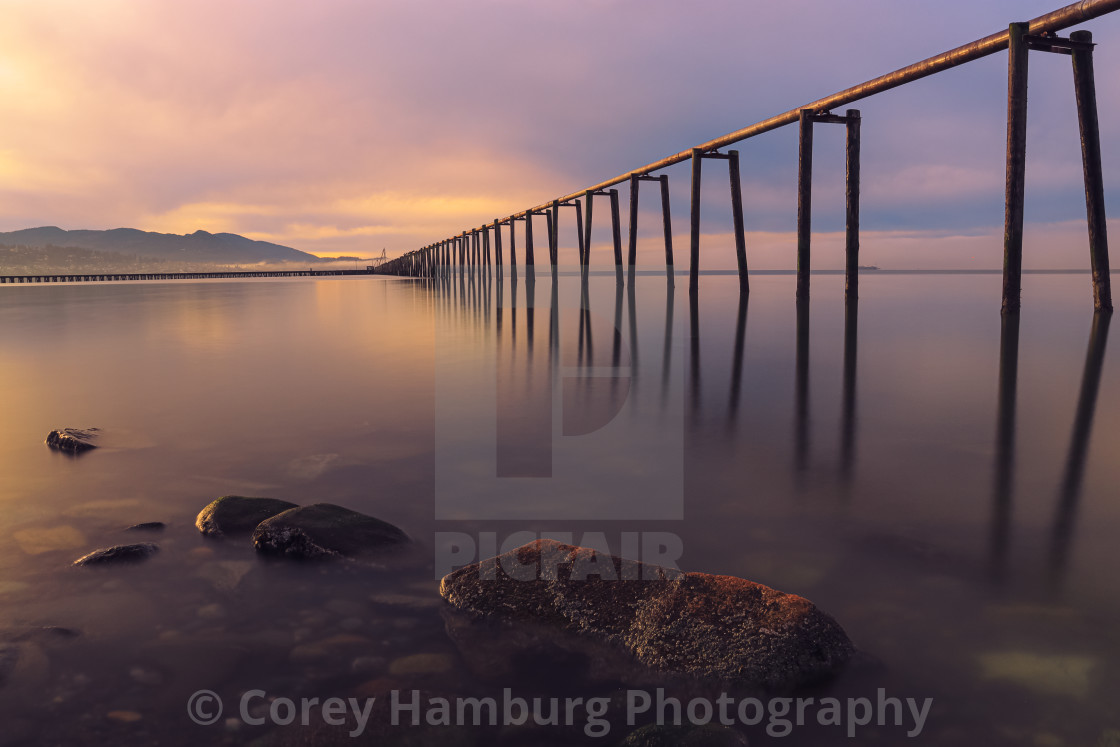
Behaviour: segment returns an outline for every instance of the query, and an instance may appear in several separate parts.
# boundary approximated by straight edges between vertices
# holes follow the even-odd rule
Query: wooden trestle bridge
[[[1013,23],[1004,30],[735,131],[581,190],[468,230],[407,253],[376,268],[379,273],[432,278],[456,268],[495,268],[500,277],[504,263],[502,233],[508,228],[508,261],[512,276],[517,277],[516,223],[524,223],[524,271],[531,277],[535,266],[534,217],[545,217],[551,272],[556,274],[558,263],[558,231],[561,208],[574,208],[578,240],[578,261],[585,275],[589,266],[594,197],[608,197],[611,211],[614,268],[621,283],[625,266],[632,272],[635,266],[639,187],[642,182],[657,182],[660,188],[667,273],[672,283],[674,259],[667,174],[654,173],[676,164],[691,160],[691,193],[689,273],[690,294],[696,295],[700,265],[700,190],[703,159],[724,159],[728,164],[740,292],[749,293],[748,266],[737,150],[720,149],[790,124],[799,124],[799,140],[796,295],[802,300],[809,297],[813,132],[814,124],[843,124],[846,128],[846,296],[853,300],[858,296],[860,111],[848,108],[842,116],[832,110],[888,90],[1004,50],[1009,50],[1003,287],[1002,309],[1005,314],[1017,314],[1020,306],[1023,238],[1028,56],[1031,50],[1071,55],[1082,147],[1094,304],[1097,311],[1111,311],[1112,306],[1091,31],[1080,30],[1063,37],[1057,33],[1072,26],[1120,9],[1120,0],[1083,0],[1026,22]],[[620,219],[619,192],[614,186],[625,183],[629,186],[629,228],[627,254],[624,264]]]

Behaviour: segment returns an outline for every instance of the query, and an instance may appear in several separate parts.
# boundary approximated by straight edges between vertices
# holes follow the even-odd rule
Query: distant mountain
[[[317,262],[322,260],[318,256],[280,245],[251,239],[232,233],[214,234],[201,230],[185,235],[156,233],[127,228],[107,230],[65,230],[52,226],[0,232],[0,245],[35,247],[73,247],[101,252],[109,252],[181,262],[202,262],[226,264],[268,262]]]

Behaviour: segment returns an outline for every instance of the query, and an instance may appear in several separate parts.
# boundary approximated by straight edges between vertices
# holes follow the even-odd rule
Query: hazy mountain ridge
[[[48,226],[0,233],[0,245],[39,248],[70,247],[98,252],[180,262],[198,262],[227,264],[267,262],[285,262],[314,263],[322,260],[317,256],[275,243],[253,240],[237,234],[227,233],[212,234],[202,230],[186,235],[156,233],[129,228],[106,230],[66,230],[53,226]]]

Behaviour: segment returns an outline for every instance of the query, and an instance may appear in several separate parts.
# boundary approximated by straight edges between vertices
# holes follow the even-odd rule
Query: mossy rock
[[[297,504],[282,500],[263,497],[246,497],[233,495],[221,496],[209,504],[198,514],[195,525],[203,535],[214,537],[236,534],[249,534],[261,522],[284,511],[297,507]]]
[[[375,554],[386,549],[410,544],[411,540],[405,532],[390,523],[332,504],[323,503],[289,509],[262,521],[254,530],[252,539],[255,548],[261,553],[299,559],[322,559],[336,557],[355,558]]]

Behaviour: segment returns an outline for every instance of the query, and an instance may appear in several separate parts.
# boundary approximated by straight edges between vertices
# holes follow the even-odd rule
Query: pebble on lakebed
[[[44,440],[47,445],[57,450],[72,454],[79,454],[97,447],[92,441],[96,437],[98,428],[79,429],[75,428],[61,428],[63,429],[52,430]]]
[[[134,544],[120,545],[96,550],[74,561],[73,566],[103,565],[135,562],[146,559],[158,552],[158,546],[153,543],[138,543]]]
[[[768,693],[786,692],[836,675],[852,657],[856,649],[838,623],[806,599],[736,577],[673,571],[550,540],[538,540],[497,557],[461,568],[442,578],[440,593],[449,604],[444,611],[447,630],[472,670],[486,678],[517,677],[528,659],[561,657],[584,662],[592,678],[655,681],[666,678],[723,682]]]

